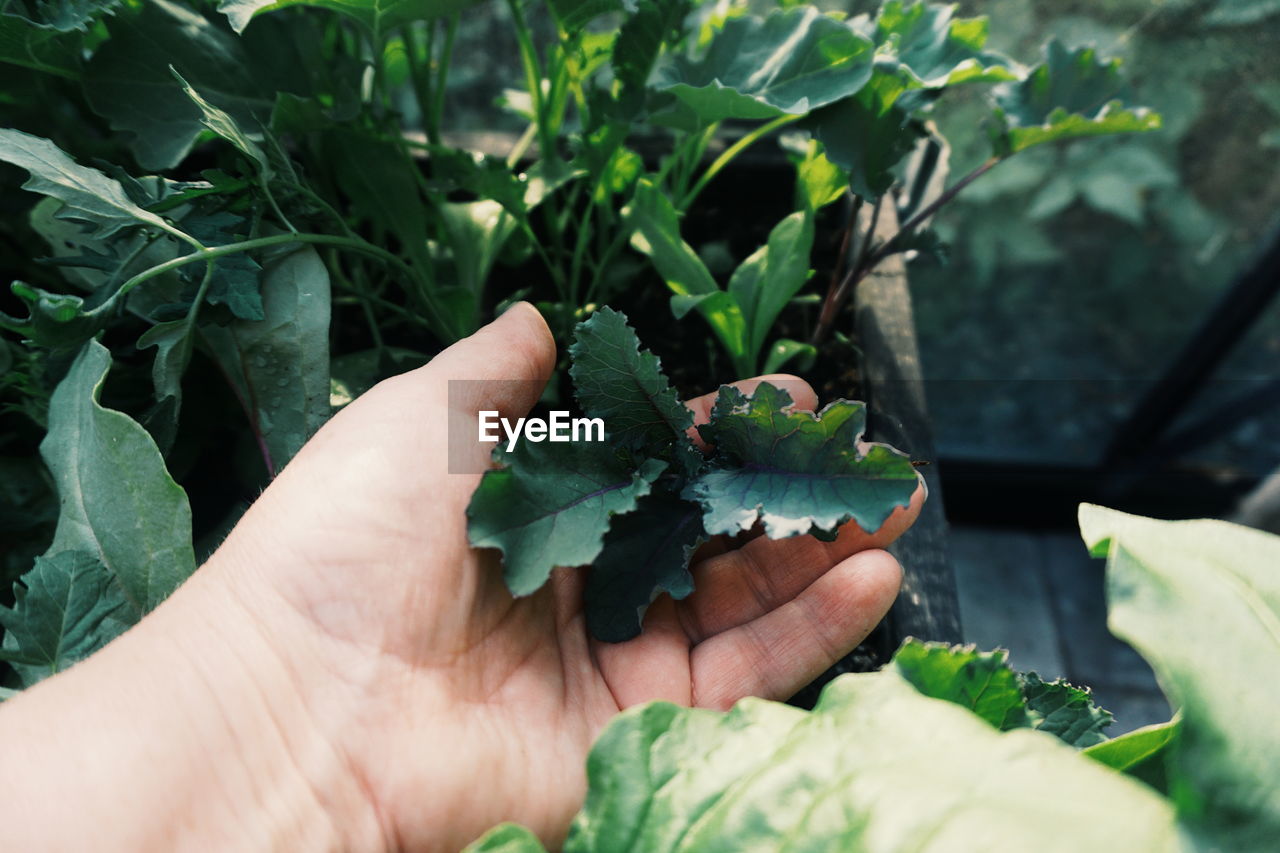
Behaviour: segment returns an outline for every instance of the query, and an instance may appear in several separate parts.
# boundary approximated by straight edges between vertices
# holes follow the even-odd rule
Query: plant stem
[[[191,263],[202,261],[211,261],[221,256],[273,246],[292,244],[313,244],[335,246],[375,257],[397,268],[411,280],[418,281],[419,277],[414,270],[393,254],[361,240],[325,234],[291,233],[257,238],[221,246],[203,247],[196,251],[164,262],[135,275],[124,283],[111,298],[113,302],[120,299],[135,287],[150,279]],[[424,291],[421,296],[438,329],[453,341],[459,337],[444,313],[440,311],[428,294]]]
[[[536,120],[531,122],[512,148],[507,157],[506,164],[509,168],[515,168],[528,149],[538,132],[538,124]]]
[[[999,163],[1003,158],[991,157],[944,192],[934,201],[907,220],[892,237],[874,251],[869,251],[874,222],[869,230],[858,261],[848,272],[835,291],[829,293],[820,314],[818,324],[811,338],[811,344],[818,345],[824,341],[844,300],[852,289],[884,259],[896,252],[901,240],[953,199],[965,188]]]
[[[797,115],[785,115],[757,127],[742,137],[720,154],[707,168],[695,184],[682,198],[678,207],[683,210],[688,208],[707,184],[737,156],[756,141],[777,129],[799,120],[803,116]]]
[[[868,271],[886,257],[896,251],[895,247],[903,237],[907,236],[942,207],[955,198],[963,189],[989,171],[1004,158],[992,157],[983,163],[941,194],[937,199],[918,212],[899,228],[898,232],[868,258],[867,267]]]
[[[832,326],[839,311],[852,288],[863,278],[870,269],[867,264],[870,248],[878,222],[883,196],[876,199],[871,212],[869,223],[856,255],[846,274],[835,287],[829,289],[820,311],[818,322],[810,342],[815,346],[824,341]],[[851,211],[850,230],[856,228],[856,221],[862,207],[860,203]]]
[[[553,149],[547,136],[546,118],[544,114],[544,102],[541,83],[542,72],[530,30],[521,5],[521,0],[507,0],[515,28],[523,70],[530,95],[543,156],[549,156]]]
[[[433,90],[430,122],[438,139],[443,119],[443,115],[449,69],[451,63],[455,40],[460,18],[460,13],[455,13],[448,21],[446,25],[444,42],[436,63],[439,67]]]

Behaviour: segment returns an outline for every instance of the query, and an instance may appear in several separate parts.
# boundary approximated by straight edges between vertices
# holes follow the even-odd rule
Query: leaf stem
[[[743,136],[732,145],[725,149],[707,168],[699,179],[680,201],[679,209],[687,209],[710,181],[744,150],[766,135],[780,128],[799,120],[802,115],[784,115],[757,127]]]
[[[952,200],[965,188],[1002,161],[1003,157],[991,157],[958,181],[932,202],[906,221],[892,237],[873,251],[868,251],[875,224],[869,229],[861,251],[859,260],[848,272],[835,290],[830,292],[824,302],[817,326],[811,338],[811,344],[818,345],[824,341],[842,304],[853,288],[883,260],[897,251],[902,239],[911,233],[941,208]]]
[[[305,233],[290,233],[257,238],[221,246],[209,247],[200,246],[199,250],[164,262],[137,274],[125,282],[111,298],[112,302],[121,298],[135,287],[150,279],[191,263],[202,261],[210,261],[225,255],[286,244],[311,244],[335,246],[375,257],[396,268],[413,281],[420,280],[414,270],[393,254],[362,240],[332,235]],[[432,315],[432,319],[445,334],[456,340],[458,336],[445,314],[440,311],[426,291],[421,294],[425,306]]]
[[[950,187],[931,203],[919,211],[900,227],[897,233],[868,258],[868,270],[895,251],[896,244],[958,195],[966,187],[996,166],[1004,158],[998,157],[991,157]]]

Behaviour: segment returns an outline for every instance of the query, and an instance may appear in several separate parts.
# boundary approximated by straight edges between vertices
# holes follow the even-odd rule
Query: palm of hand
[[[589,640],[582,614],[582,570],[558,569],[551,584],[526,599],[512,600],[493,554],[468,548],[464,511],[480,475],[447,474],[448,378],[517,379],[501,399],[475,400],[467,415],[482,407],[522,416],[535,400],[528,397],[554,365],[554,347],[537,313],[522,307],[442,354],[426,367],[383,383],[346,409],[311,441],[249,512],[218,555],[241,589],[270,590],[247,605],[288,654],[310,711],[340,759],[360,780],[389,839],[405,849],[457,849],[498,821],[516,819],[555,842],[585,792],[584,759],[591,742],[614,713],[652,698],[722,708],[749,694],[784,699],[853,647],[884,614],[897,591],[899,567],[881,548],[907,528],[918,510],[922,493],[872,537],[850,526],[830,545],[807,537],[778,541],[757,538],[731,551],[716,544],[693,567],[699,591],[682,603],[662,598],[650,609],[642,637],[614,646]],[[689,404],[702,419],[710,402],[702,398]]]

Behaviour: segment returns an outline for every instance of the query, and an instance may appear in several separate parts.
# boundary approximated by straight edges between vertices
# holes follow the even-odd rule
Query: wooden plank
[[[1003,648],[1009,651],[1010,664],[1020,671],[1033,671],[1049,680],[1068,675],[1046,573],[1043,547],[1038,534],[1020,531],[971,527],[951,528],[950,540],[961,616],[965,627],[965,639],[984,650]]]
[[[869,437],[911,453],[913,459],[937,462],[932,430],[928,417],[912,306],[905,266],[900,255],[889,258],[857,286],[854,295],[856,340],[862,354],[860,365],[863,386],[869,408]],[[903,589],[889,616],[888,641],[895,648],[906,636],[956,643],[963,641],[959,608],[947,540],[947,526],[937,464],[922,469],[929,496],[919,520],[890,550],[904,566]],[[891,205],[878,216],[877,236],[886,240],[898,227]]]

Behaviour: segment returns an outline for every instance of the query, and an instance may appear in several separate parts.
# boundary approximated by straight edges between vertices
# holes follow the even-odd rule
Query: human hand
[[[148,653],[140,643],[173,642],[196,670],[194,695],[179,704],[216,717],[193,728],[216,733],[204,749],[241,764],[251,790],[216,793],[240,820],[274,822],[249,834],[294,849],[302,838],[350,849],[456,850],[501,820],[516,820],[557,843],[585,793],[584,759],[595,736],[617,711],[652,698],[724,709],[746,695],[785,699],[856,645],[885,614],[897,592],[901,569],[881,548],[910,526],[924,497],[922,491],[872,536],[848,525],[833,544],[806,536],[775,541],[760,537],[695,562],[696,592],[683,602],[661,598],[649,610],[641,637],[612,646],[589,639],[582,610],[583,570],[563,568],[536,595],[514,600],[505,588],[496,553],[468,547],[465,510],[480,475],[447,473],[448,379],[522,380],[471,384],[502,396],[466,401],[465,415],[492,408],[509,418],[525,415],[554,366],[556,349],[543,321],[531,306],[521,305],[419,369],[383,382],[343,410],[311,440],[258,500],[198,575],[122,642],[135,662]],[[809,387],[791,378],[787,384],[801,409],[817,404]],[[699,422],[706,420],[712,396],[689,402]],[[478,471],[490,448],[475,444]],[[211,622],[217,629],[201,640],[198,625]],[[304,823],[322,814],[326,833]]]

